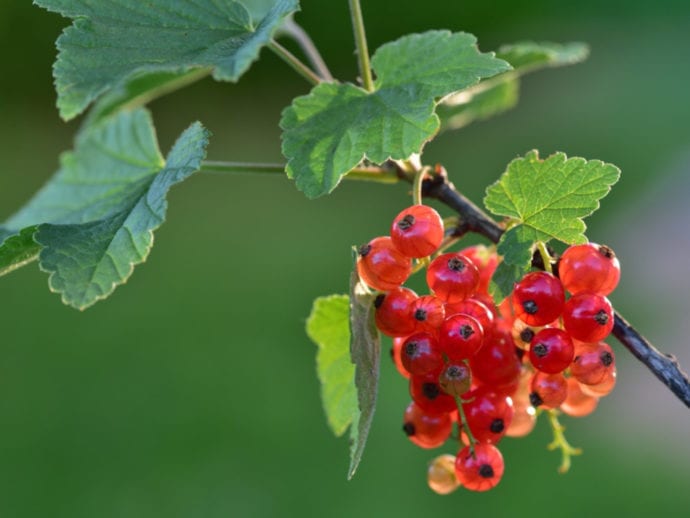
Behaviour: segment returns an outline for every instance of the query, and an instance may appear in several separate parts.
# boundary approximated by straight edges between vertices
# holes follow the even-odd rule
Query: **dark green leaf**
[[[159,152],[150,115],[143,108],[133,112],[124,111],[102,124],[89,127],[79,135],[73,152],[65,153],[61,158],[61,168],[27,205],[5,223],[7,229],[17,229],[39,224],[34,239],[43,247],[40,253],[40,267],[50,273],[50,287],[61,294],[64,302],[81,310],[107,296],[131,275],[134,265],[145,260],[153,243],[153,232],[164,220],[167,207],[166,195],[170,187],[186,178],[199,168],[208,142],[208,132],[198,123],[194,123],[180,136],[166,159]]]
[[[318,347],[317,358],[317,374],[321,384],[322,401],[329,425],[336,436],[341,436],[359,413],[354,377],[355,369],[350,356],[349,299],[348,295],[332,295],[327,297],[320,297],[315,300],[306,325],[307,334]]]
[[[359,411],[353,420],[350,436],[351,443],[350,454],[351,460],[347,478],[352,478],[356,471],[362,456],[375,410],[378,388],[380,360],[380,337],[374,321],[374,296],[359,278],[355,269],[351,275],[350,288],[350,310],[351,354],[352,360],[356,367],[355,378]]]
[[[74,23],[58,38],[57,45],[59,52],[54,71],[60,114],[65,120],[75,117],[100,96],[115,88],[115,93],[98,111],[101,115],[111,111],[119,104],[137,105],[190,79],[192,73],[201,75],[208,68],[217,80],[236,81],[258,57],[261,48],[267,44],[284,17],[298,9],[298,0],[275,0],[264,17],[254,21],[242,3],[231,1],[197,0],[193,2],[172,2],[161,0],[146,3],[139,0],[111,0],[107,2],[95,2],[80,0],[34,0],[38,5],[74,19]],[[265,5],[259,5],[253,12],[265,12]],[[152,86],[148,94],[140,88],[145,84]],[[127,85],[132,80],[138,84]]]
[[[342,176],[366,158],[379,164],[390,158],[403,159],[420,151],[424,144],[439,130],[439,120],[434,112],[437,101],[449,93],[466,88],[485,78],[509,69],[509,65],[490,54],[482,54],[477,50],[475,38],[471,34],[433,31],[423,34],[409,35],[381,47],[372,58],[372,66],[377,76],[374,92],[368,92],[351,84],[319,84],[308,95],[297,98],[283,113],[281,124],[283,131],[283,154],[288,158],[287,173],[308,197],[313,198],[329,193],[338,185]]]
[[[484,81],[462,92],[449,96],[442,101],[438,108],[438,113],[442,121],[442,129],[458,129],[478,120],[483,120],[513,108],[518,100],[520,77],[530,72],[543,68],[570,65],[583,61],[588,55],[589,50],[585,44],[575,42],[566,44],[522,42],[503,46],[497,52],[495,56],[510,63],[514,69]]]
[[[35,226],[31,226],[21,230],[18,232],[9,230],[4,228],[0,228],[0,276],[4,275],[37,259],[41,247],[34,240]]]

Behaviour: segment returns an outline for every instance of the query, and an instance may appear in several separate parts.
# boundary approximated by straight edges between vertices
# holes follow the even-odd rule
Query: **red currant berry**
[[[433,414],[439,414],[448,413],[457,408],[455,398],[444,392],[438,382],[439,372],[416,376],[411,376],[410,381],[410,394],[412,398],[426,413]]]
[[[422,332],[413,334],[406,339],[402,347],[401,353],[402,363],[406,370],[413,375],[420,375],[432,372],[439,372],[443,365],[443,358],[437,341],[435,337],[429,333]]]
[[[393,290],[406,281],[412,270],[411,260],[398,251],[394,246],[390,237],[376,237],[367,244],[360,247],[357,268],[359,276],[367,285],[374,289],[382,291]]]
[[[427,284],[438,298],[447,303],[457,303],[470,297],[476,292],[479,282],[479,272],[477,268],[469,259],[458,253],[447,253],[439,256],[429,265],[426,276]]]
[[[613,352],[610,346],[604,342],[600,342],[595,344],[580,344],[576,347],[574,359],[570,367],[570,373],[578,382],[588,385],[595,385],[601,383],[607,375],[607,373],[615,368],[615,360]]]
[[[481,347],[483,343],[484,334],[481,326],[477,320],[467,314],[458,313],[444,320],[439,330],[439,345],[442,352],[452,361],[458,361],[469,358],[475,354]]]
[[[565,329],[573,339],[591,343],[597,342],[606,338],[610,333],[614,325],[613,308],[606,297],[588,292],[582,292],[572,296],[566,303],[563,310],[563,321]]]
[[[552,374],[537,372],[533,377],[531,385],[530,401],[534,407],[555,408],[559,407],[565,400],[567,395],[567,384],[566,379],[562,373]]]
[[[406,288],[400,287],[383,294],[378,295],[375,300],[375,319],[377,327],[381,332],[391,337],[408,335],[415,331],[415,323],[412,317],[412,304],[417,298],[416,293]]]
[[[482,442],[498,443],[504,435],[512,420],[514,412],[511,398],[491,391],[483,387],[474,390],[466,396],[468,402],[463,404],[467,424],[476,440]]]
[[[464,363],[460,362],[447,364],[443,369],[439,378],[439,384],[444,392],[453,396],[461,397],[470,390],[471,384],[471,373],[470,368]]]
[[[470,490],[475,491],[485,491],[494,487],[499,483],[504,471],[504,463],[502,455],[498,449],[493,444],[487,443],[478,443],[474,445],[474,454],[469,446],[464,447],[457,455],[455,463],[456,476],[461,485]]]
[[[535,326],[542,326],[548,324],[560,316],[565,300],[565,293],[562,285],[557,278],[547,272],[532,272],[524,276],[522,280],[515,285],[512,298],[515,315],[527,324]]]
[[[535,335],[531,343],[529,351],[529,359],[533,366],[540,371],[553,374],[561,372],[565,370],[573,360],[574,352],[574,346],[570,337],[565,331],[555,328],[544,328]]]
[[[495,325],[485,335],[483,345],[470,360],[470,366],[474,377],[479,381],[496,389],[499,387],[512,385],[518,380],[521,370],[521,363],[516,353],[516,348],[509,329],[499,325]]]
[[[427,257],[436,251],[442,242],[444,235],[443,221],[437,211],[427,205],[413,205],[400,213],[394,220],[391,227],[390,235],[396,248],[407,257],[416,258]]]
[[[462,313],[474,317],[481,325],[483,329],[488,329],[493,324],[494,318],[494,314],[485,303],[474,298],[471,298],[454,304],[445,304],[445,310],[446,318],[458,313]]]
[[[580,384],[580,388],[584,394],[596,397],[603,397],[609,394],[615,386],[617,377],[616,368],[608,371],[607,372],[604,378],[600,383],[593,385]]]
[[[428,468],[427,475],[427,481],[429,486],[435,493],[443,495],[449,494],[455,490],[460,486],[455,474],[455,459],[454,455],[444,454],[433,459]]]
[[[411,313],[415,331],[419,332],[424,331],[436,333],[444,320],[445,316],[445,309],[443,303],[437,298],[431,295],[428,295],[417,298],[411,305]]]
[[[450,435],[452,430],[452,423],[449,414],[428,414],[413,401],[408,406],[404,415],[403,426],[403,430],[407,436],[413,443],[422,448],[435,448],[442,445],[446,441]]]
[[[563,254],[559,263],[559,276],[564,286],[570,293],[574,294],[586,291],[605,296],[611,293],[618,284],[620,276],[620,264],[613,250],[606,246],[593,243],[570,246]]]
[[[581,386],[576,379],[571,377],[567,379],[567,394],[566,399],[559,407],[564,413],[573,417],[582,417],[591,414],[596,408],[598,404],[599,398],[585,394],[582,390]]]
[[[479,286],[477,291],[481,293],[488,293],[489,283],[498,265],[498,256],[495,250],[490,249],[484,245],[479,244],[463,249],[459,253],[471,260],[474,265],[478,268],[480,276]]]
[[[407,371],[402,363],[402,350],[406,337],[395,337],[390,352],[392,359],[398,371],[404,378],[409,379],[411,374]]]

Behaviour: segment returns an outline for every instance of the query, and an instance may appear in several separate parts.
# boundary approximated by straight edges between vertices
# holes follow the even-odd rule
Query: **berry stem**
[[[361,8],[359,0],[349,0],[349,5],[355,39],[355,43],[358,57],[359,70],[364,88],[369,92],[374,92],[374,87],[373,78],[371,70],[366,36]]]
[[[291,18],[285,21],[280,28],[279,32],[293,39],[300,47],[302,51],[309,61],[314,69],[323,81],[333,82],[334,78],[313,41],[306,31]]]
[[[573,447],[569,444],[564,434],[565,428],[559,421],[558,418],[559,413],[556,409],[547,410],[549,421],[553,434],[553,441],[546,447],[550,450],[561,449],[562,459],[561,464],[558,470],[561,473],[565,473],[570,469],[571,461],[571,456],[579,455],[582,454],[582,449]]]
[[[416,171],[414,176],[412,193],[414,205],[422,205],[422,185],[427,172],[427,168],[423,167]]]
[[[473,458],[475,457],[475,446],[477,442],[468,425],[463,406],[463,401],[459,396],[455,395],[454,396],[458,410],[459,418],[459,426],[465,433],[468,439],[470,452]],[[461,432],[458,434],[461,435]]]
[[[269,44],[269,48],[285,62],[295,71],[313,85],[316,86],[323,80],[317,75],[311,69],[284,47],[273,39]]]
[[[546,246],[545,242],[541,241],[537,241],[536,245],[544,266],[544,270],[549,273],[553,274],[552,264],[551,261],[551,257]]]

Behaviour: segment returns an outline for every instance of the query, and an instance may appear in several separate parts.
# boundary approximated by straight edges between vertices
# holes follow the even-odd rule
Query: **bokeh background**
[[[566,421],[570,441],[586,450],[567,475],[557,475],[558,454],[545,451],[551,433],[543,422],[529,438],[502,442],[507,468],[502,484],[486,495],[460,491],[448,497],[435,496],[425,485],[426,462],[435,454],[412,447],[399,428],[408,397],[405,384],[384,356],[377,413],[361,468],[352,482],[346,482],[347,441],[333,439],[322,415],[314,363],[315,348],[304,335],[304,322],[315,296],[347,290],[351,246],[386,231],[390,219],[408,202],[406,187],[344,183],[332,196],[309,202],[283,177],[199,175],[171,192],[168,222],[158,231],[151,257],[115,295],[82,314],[62,305],[35,264],[0,279],[0,517],[146,517],[469,516],[686,516],[690,509],[690,419],[688,409],[617,344],[619,385],[591,417]],[[690,217],[690,5],[686,2],[511,1],[379,0],[362,2],[371,48],[410,32],[438,28],[469,31],[478,36],[482,51],[522,39],[590,42],[593,54],[584,65],[537,73],[524,79],[520,105],[505,115],[438,138],[426,150],[426,160],[444,162],[457,186],[476,201],[514,157],[536,147],[545,155],[556,150],[615,163],[623,169],[622,178],[597,214],[588,220],[590,239],[611,245],[623,264],[622,284],[611,300],[652,341],[689,367]],[[30,5],[27,0],[2,0],[0,16],[0,220],[15,211],[56,169],[58,153],[69,148],[79,121],[65,124],[57,116],[51,73],[55,39],[67,21]],[[259,63],[236,85],[205,81],[152,104],[163,152],[191,121],[199,119],[213,131],[210,159],[280,161],[279,111],[309,86],[266,51]],[[338,78],[351,79],[357,74],[346,0],[305,0],[297,20],[311,33]]]

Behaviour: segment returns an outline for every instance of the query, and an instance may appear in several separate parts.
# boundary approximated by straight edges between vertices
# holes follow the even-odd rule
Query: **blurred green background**
[[[570,441],[586,450],[566,476],[557,475],[558,455],[544,449],[550,437],[544,422],[527,438],[502,442],[507,468],[502,484],[486,495],[460,491],[448,497],[435,496],[425,485],[426,462],[436,453],[413,448],[399,428],[408,397],[405,384],[384,356],[377,413],[361,468],[353,481],[346,482],[347,441],[333,439],[322,416],[312,346],[302,330],[314,297],[347,289],[351,247],[387,230],[388,222],[408,201],[405,187],[345,183],[330,197],[308,202],[286,178],[200,175],[172,191],[168,221],[157,233],[152,255],[112,297],[83,313],[67,308],[47,288],[47,278],[34,264],[0,280],[3,304],[0,349],[0,517],[106,517],[463,516],[644,516],[686,516],[690,509],[690,420],[687,408],[617,344],[620,384],[590,418],[566,421]],[[383,0],[362,2],[371,48],[409,32],[438,28],[472,31],[485,51],[521,39],[590,42],[593,55],[584,65],[539,73],[524,79],[520,106],[501,117],[441,136],[425,149],[428,162],[444,162],[457,186],[476,201],[512,158],[536,147],[545,155],[556,150],[615,163],[623,169],[622,179],[589,223],[589,238],[612,245],[623,262],[622,287],[611,297],[616,307],[663,349],[690,365],[687,318],[690,168],[690,5],[686,2],[611,2]],[[54,41],[67,22],[22,0],[3,0],[0,12],[0,200],[3,219],[19,207],[56,170],[58,153],[69,148],[79,122],[64,124],[57,116],[50,68],[55,56]],[[205,81],[152,104],[163,152],[191,121],[198,119],[213,131],[210,159],[280,161],[279,111],[309,86],[266,51],[258,64],[236,85]],[[346,1],[303,0],[297,20],[311,33],[337,77],[351,80],[357,72]]]

